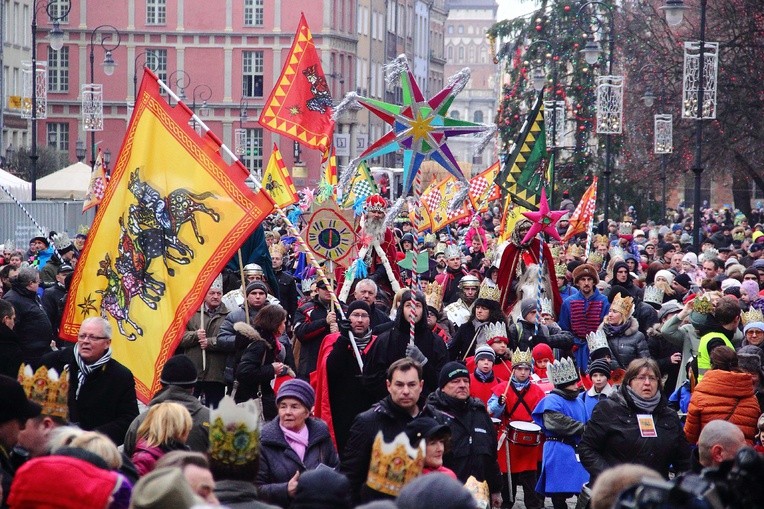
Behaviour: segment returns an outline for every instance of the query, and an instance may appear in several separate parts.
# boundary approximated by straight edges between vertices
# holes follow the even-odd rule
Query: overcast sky
[[[498,20],[501,20],[515,18],[534,11],[538,8],[538,2],[535,0],[498,0],[499,6],[497,16]]]

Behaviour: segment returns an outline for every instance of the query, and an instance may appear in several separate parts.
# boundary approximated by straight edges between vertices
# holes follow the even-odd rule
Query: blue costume
[[[595,406],[602,400],[607,398],[614,390],[610,384],[607,384],[599,394],[595,391],[594,387],[590,388],[588,391],[580,393],[578,397],[584,404],[586,412],[586,421],[590,419]]]
[[[541,427],[546,439],[543,448],[543,457],[541,470],[536,488],[537,492],[548,496],[560,493],[577,494],[581,491],[582,487],[589,479],[589,475],[577,458],[575,449],[581,438],[581,433],[570,436],[554,433],[545,426],[543,414],[547,412],[555,412],[571,418],[583,424],[587,421],[585,405],[580,398],[568,399],[562,396],[562,391],[556,389],[541,400],[532,413],[533,421]]]

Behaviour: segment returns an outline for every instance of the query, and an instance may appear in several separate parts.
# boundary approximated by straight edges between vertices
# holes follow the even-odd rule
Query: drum
[[[541,438],[541,428],[534,423],[522,421],[511,421],[509,424],[509,431],[508,436],[511,443],[522,446],[536,446],[540,444]]]

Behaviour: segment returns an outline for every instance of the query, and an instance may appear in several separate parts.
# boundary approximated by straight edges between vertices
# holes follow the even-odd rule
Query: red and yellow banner
[[[469,191],[468,196],[473,209],[478,212],[483,212],[487,210],[489,202],[500,199],[500,187],[495,183],[500,167],[500,162],[496,161],[494,164],[484,171],[473,177],[469,181]]]
[[[244,184],[249,172],[239,163],[230,165],[220,156],[220,141],[210,132],[200,137],[188,123],[192,111],[182,103],[171,108],[162,96],[156,76],[146,68],[131,120],[109,184],[90,231],[85,249],[76,267],[61,323],[61,338],[75,342],[81,322],[88,317],[103,316],[113,325],[112,356],[133,371],[139,400],[147,402],[160,387],[159,374],[165,362],[174,352],[188,319],[198,309],[209,286],[241,244],[273,209],[273,204],[265,192],[254,193]]]
[[[587,232],[590,224],[594,217],[596,207],[597,189],[597,177],[594,177],[592,184],[588,187],[571,216],[569,220],[569,227],[561,242],[566,242],[571,238],[576,235]]]
[[[459,190],[460,184],[454,176],[450,176],[438,183],[433,182],[425,191],[422,195],[420,200],[429,217],[432,231],[436,232],[447,225],[469,216],[471,213],[471,208],[467,199],[458,209],[450,210],[450,203]]]
[[[264,128],[288,137],[326,154],[332,142],[331,138],[335,123],[331,120],[332,110],[332,99],[315,45],[304,15],[302,15],[293,43],[280,76],[262,111],[259,122]]]
[[[103,198],[107,184],[107,180],[104,162],[104,157],[100,148],[98,148],[97,156],[95,162],[95,166],[92,171],[87,193],[83,205],[82,213],[83,213],[91,207],[99,205]]]
[[[263,176],[262,185],[273,201],[281,208],[285,208],[297,202],[298,198],[295,187],[286,167],[277,145],[274,142],[273,151]]]

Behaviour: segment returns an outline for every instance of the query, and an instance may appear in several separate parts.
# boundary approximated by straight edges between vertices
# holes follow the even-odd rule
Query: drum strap
[[[512,385],[512,389],[516,396],[517,400],[511,410],[507,414],[511,419],[514,412],[519,406],[521,403],[525,407],[529,415],[532,414],[532,411],[524,400],[520,392]],[[511,385],[511,381],[507,382]]]

